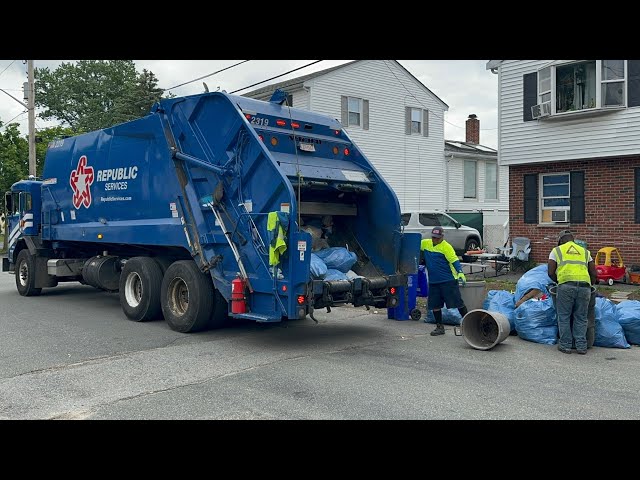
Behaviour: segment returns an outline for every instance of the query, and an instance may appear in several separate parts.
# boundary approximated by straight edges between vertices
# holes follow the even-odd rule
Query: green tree
[[[26,139],[20,135],[18,128],[19,124],[12,123],[5,126],[0,122],[0,156],[0,207],[4,212],[5,204],[4,193],[9,190],[12,184],[27,177],[28,172],[28,143]],[[2,250],[6,250],[7,245],[8,235],[4,234]]]
[[[147,114],[152,104],[161,97],[162,90],[157,87],[158,80],[152,72],[145,70],[138,75],[132,60],[81,60],[76,63],[63,63],[53,71],[48,68],[36,68],[35,105],[44,109],[38,116],[47,120],[53,119],[61,121],[76,134],[110,127],[118,123],[141,117]]]

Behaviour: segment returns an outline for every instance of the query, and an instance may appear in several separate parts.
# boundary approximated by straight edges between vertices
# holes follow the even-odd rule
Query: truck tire
[[[160,294],[163,275],[160,267],[151,257],[133,257],[126,262],[121,273],[119,283],[119,295],[122,308],[125,314],[129,319],[137,322],[151,320],[160,318],[162,313],[160,299]]]
[[[221,328],[230,324],[231,323],[230,318],[228,315],[228,303],[220,292],[215,288],[214,301],[214,305],[209,322],[209,327],[213,329]]]
[[[207,327],[214,307],[214,288],[211,278],[200,271],[193,260],[181,260],[173,263],[166,271],[161,286],[161,306],[164,317],[172,330],[184,333],[199,331]]]
[[[15,273],[15,279],[17,290],[21,296],[35,296],[40,295],[42,288],[35,288],[36,272],[35,270],[36,262],[35,256],[31,255],[28,249],[23,249],[18,255],[16,262]]]
[[[173,263],[173,259],[171,259],[167,257],[153,257],[153,259],[157,262],[161,269],[162,274],[164,275],[169,266]]]

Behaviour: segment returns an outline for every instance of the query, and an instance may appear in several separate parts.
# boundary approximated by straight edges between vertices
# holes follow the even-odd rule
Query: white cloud
[[[445,139],[465,141],[465,122],[469,114],[476,114],[480,122],[480,143],[497,149],[497,76],[485,69],[486,60],[399,60],[404,67],[449,105],[449,110],[445,115]],[[178,96],[203,92],[202,82],[207,83],[210,91],[223,90],[230,92],[312,62],[314,60],[252,60],[213,76],[171,91]],[[159,87],[167,88],[213,72],[237,63],[242,60],[135,60],[138,71],[144,68],[153,71],[159,80]],[[27,80],[26,66],[21,59],[13,63],[0,77],[0,87],[17,98],[23,100],[22,84]],[[6,123],[16,115],[22,132],[27,134],[27,114],[20,115],[24,107],[0,91],[0,120]],[[347,61],[327,60],[269,82],[273,83],[303,75],[344,63]],[[34,66],[55,69],[62,61],[36,61]],[[42,128],[56,123],[36,119],[37,126]],[[10,64],[12,60],[0,60],[0,72]]]

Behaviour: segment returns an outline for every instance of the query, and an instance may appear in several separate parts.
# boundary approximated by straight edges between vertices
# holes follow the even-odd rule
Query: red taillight
[[[282,286],[282,291],[286,291],[285,292],[287,291],[287,286],[285,285]]]
[[[249,120],[251,119],[251,115],[247,113],[248,114],[245,114],[246,119]]]
[[[391,287],[389,290],[392,295],[395,295],[396,293],[396,289],[395,287]]]
[[[264,139],[263,135],[260,134],[258,135],[260,140],[263,141],[264,141]]]
[[[336,130],[334,131],[335,135],[339,135],[340,134],[340,130]]]
[[[298,123],[294,122],[291,123],[292,128],[296,129],[301,127],[300,126]]]
[[[350,150],[347,148],[345,148],[344,151],[344,155],[347,156],[350,154]]]
[[[275,121],[278,126],[285,126],[286,124],[285,120],[279,119]]]
[[[297,298],[297,300],[298,304],[302,305],[305,301],[305,297],[301,295],[300,294]]]

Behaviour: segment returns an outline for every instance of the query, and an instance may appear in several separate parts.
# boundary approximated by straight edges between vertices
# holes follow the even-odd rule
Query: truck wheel
[[[139,322],[160,318],[161,314],[160,294],[163,275],[160,266],[150,257],[133,257],[126,262],[120,276],[119,285],[119,295],[122,308],[126,316],[131,320]]]
[[[164,317],[172,330],[184,333],[193,332],[204,329],[207,325],[211,316],[214,305],[214,288],[210,277],[200,271],[193,260],[181,260],[173,263],[166,271],[161,286],[161,304]]]
[[[209,327],[213,329],[220,328],[225,326],[231,323],[228,314],[228,303],[220,292],[215,288],[214,301],[214,305],[209,322]]]
[[[23,249],[18,255],[16,263],[15,274],[16,287],[21,296],[35,296],[40,295],[42,288],[35,288],[35,256],[31,255],[27,249]]]
[[[168,268],[173,262],[173,260],[167,257],[153,257],[153,261],[154,259],[159,265],[161,269],[162,274],[164,274]]]

